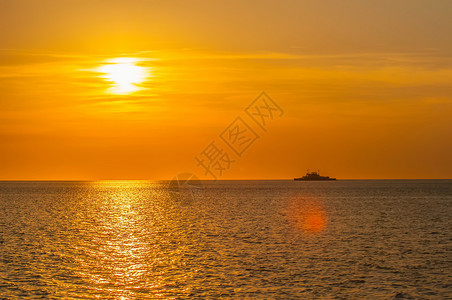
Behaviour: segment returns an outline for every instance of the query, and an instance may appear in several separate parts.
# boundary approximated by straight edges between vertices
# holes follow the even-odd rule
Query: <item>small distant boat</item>
[[[319,171],[317,172],[309,172],[309,169],[305,176],[297,178],[294,178],[295,181],[315,181],[332,180],[336,180],[336,178],[332,178],[328,176],[320,176]]]

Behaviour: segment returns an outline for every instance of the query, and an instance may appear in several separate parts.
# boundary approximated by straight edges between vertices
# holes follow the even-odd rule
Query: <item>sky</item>
[[[181,173],[192,173],[201,179],[289,179],[303,175],[308,168],[341,179],[452,178],[452,37],[452,2],[448,0],[292,1],[200,1],[0,0],[0,180],[81,180],[170,179]],[[261,115],[247,113],[259,106]],[[218,152],[214,161],[213,145]],[[247,133],[233,136],[234,131]]]

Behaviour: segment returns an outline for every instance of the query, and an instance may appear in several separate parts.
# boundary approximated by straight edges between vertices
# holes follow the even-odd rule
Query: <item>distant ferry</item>
[[[331,178],[328,176],[320,176],[319,172],[309,172],[309,169],[305,176],[298,178],[294,178],[295,181],[313,181],[332,180],[336,180],[336,178]]]

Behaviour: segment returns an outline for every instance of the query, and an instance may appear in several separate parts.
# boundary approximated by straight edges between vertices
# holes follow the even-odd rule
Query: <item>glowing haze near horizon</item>
[[[0,1],[0,180],[129,179],[168,179],[182,172],[194,172],[202,178],[202,169],[197,168],[195,158],[264,89],[285,111],[284,116],[269,127],[267,132],[225,173],[222,179],[254,179],[289,178],[302,175],[308,167],[338,178],[452,178],[452,38],[452,1],[446,1],[180,1],[30,1]]]

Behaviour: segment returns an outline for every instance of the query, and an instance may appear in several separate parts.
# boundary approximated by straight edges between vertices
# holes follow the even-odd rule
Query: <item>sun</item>
[[[112,85],[109,91],[114,94],[129,94],[137,91],[142,88],[138,85],[145,81],[148,76],[148,72],[146,68],[138,65],[139,60],[135,58],[127,58],[123,57],[107,60],[102,66],[98,68],[98,72],[103,73],[102,77],[107,81],[111,82]]]

